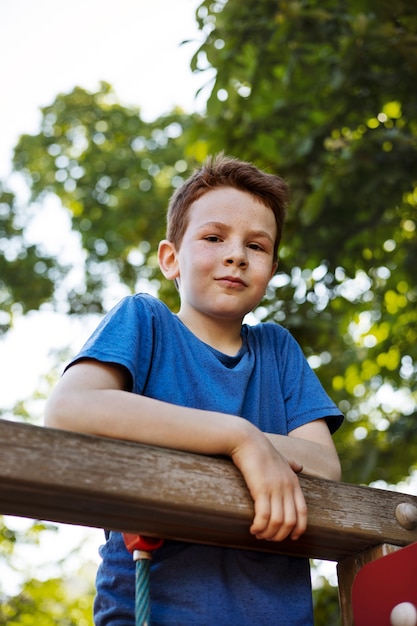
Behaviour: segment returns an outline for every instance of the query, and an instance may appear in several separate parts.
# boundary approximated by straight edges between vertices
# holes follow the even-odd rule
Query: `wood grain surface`
[[[398,504],[406,502],[417,507],[417,497],[390,491],[302,476],[300,480],[307,502],[309,515],[307,532],[298,541],[268,542],[253,539],[248,530],[253,514],[252,501],[240,473],[229,459],[209,457],[127,442],[50,429],[11,421],[0,420],[0,513],[86,526],[133,532],[166,538],[297,555],[335,561],[339,561],[383,543],[404,546],[417,540],[417,529],[404,529],[397,520],[394,513]]]

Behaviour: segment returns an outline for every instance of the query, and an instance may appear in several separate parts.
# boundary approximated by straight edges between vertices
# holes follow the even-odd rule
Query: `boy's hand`
[[[290,463],[279,453],[261,431],[257,431],[231,452],[231,458],[242,473],[254,501],[255,513],[254,519],[249,531],[258,538],[271,541],[281,541],[289,536],[294,540],[298,539],[306,530],[307,522],[307,509],[304,497],[296,474],[303,469],[297,462]]]

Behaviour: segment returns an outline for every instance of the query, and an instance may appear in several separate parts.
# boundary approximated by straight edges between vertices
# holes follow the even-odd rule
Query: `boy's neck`
[[[189,316],[180,310],[177,316],[188,329],[199,339],[218,351],[231,356],[235,356],[239,351],[242,345],[241,332],[242,322],[239,320],[219,320],[202,316],[201,320],[198,316]]]

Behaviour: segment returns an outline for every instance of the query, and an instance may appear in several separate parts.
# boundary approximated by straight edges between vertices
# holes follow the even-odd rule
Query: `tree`
[[[338,438],[347,480],[367,482],[380,477],[393,483],[406,474],[416,459],[415,436],[417,289],[414,268],[416,263],[417,151],[417,91],[415,77],[417,66],[417,9],[406,2],[393,3],[377,0],[334,2],[303,1],[215,2],[205,1],[198,11],[200,27],[208,36],[194,58],[194,67],[209,65],[217,71],[208,105],[209,145],[212,150],[224,149],[283,175],[289,181],[292,197],[281,256],[281,271],[267,295],[261,316],[287,324],[298,338],[331,395],[340,402],[352,426],[345,427]],[[392,390],[390,403],[382,398]]]
[[[93,578],[80,571],[77,579],[80,589],[73,589],[75,576],[71,578],[65,576],[58,578],[49,578],[43,581],[25,576],[26,572],[22,572],[22,564],[16,556],[15,551],[16,546],[38,546],[41,535],[44,531],[54,532],[58,529],[53,525],[36,521],[32,522],[24,532],[11,529],[9,523],[8,527],[0,515],[0,563],[6,560],[8,568],[22,575],[22,585],[18,594],[9,596],[0,589],[0,624],[15,626],[22,624],[35,626],[40,623],[44,626],[92,626],[92,614],[91,607],[94,594]]]
[[[25,223],[19,223],[17,216],[20,212],[16,198],[14,194],[2,188],[0,183],[0,301],[1,305],[0,320],[0,335],[10,327],[13,311],[20,307],[24,311],[38,308],[41,303],[48,301],[52,297],[54,284],[52,279],[60,271],[54,260],[44,256],[39,246],[28,243],[25,239]],[[29,283],[32,289],[26,288]]]
[[[80,238],[80,256],[82,260],[83,278],[69,289],[64,289],[65,294],[60,303],[71,313],[102,312],[106,307],[106,290],[117,280],[133,291],[141,280],[155,284],[156,289],[167,289],[159,284],[155,250],[158,242],[164,235],[165,226],[162,218],[170,195],[189,173],[204,148],[203,143],[188,144],[185,136],[197,117],[174,111],[149,124],[141,121],[139,109],[120,106],[110,86],[104,82],[96,94],[76,87],[71,94],[60,94],[51,106],[45,106],[39,135],[21,137],[15,151],[14,168],[23,173],[31,189],[31,208],[12,205],[12,198],[5,204],[6,228],[12,229],[17,218],[26,229],[49,193],[56,195],[69,215],[72,228]],[[49,258],[41,249],[25,246],[20,254],[19,269],[23,272],[34,271],[40,286],[30,300],[16,285],[15,276],[5,284],[9,301],[22,303],[24,308],[37,306],[47,299],[57,298],[57,293],[67,282],[71,268],[62,263],[59,258]],[[172,289],[167,298],[175,299]],[[21,237],[20,229],[14,238]],[[10,266],[10,258],[3,261]]]
[[[92,584],[89,589],[85,589],[74,597],[71,592],[70,588],[73,581],[60,578],[56,578],[45,581],[40,581],[36,579],[30,579],[25,581],[21,590],[18,595],[7,598],[3,597],[0,609],[0,624],[6,624],[10,626],[19,626],[23,624],[30,626],[36,626],[40,623],[44,626],[93,626],[91,607],[95,591]]]

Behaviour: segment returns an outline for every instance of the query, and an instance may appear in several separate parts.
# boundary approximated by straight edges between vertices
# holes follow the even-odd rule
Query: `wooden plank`
[[[248,531],[253,509],[251,499],[240,473],[229,459],[208,457],[121,441],[55,430],[0,419],[0,513],[73,524],[121,530],[181,540],[313,557],[321,559],[339,561],[384,542],[402,546],[417,540],[417,529],[406,530],[395,519],[395,509],[401,501],[417,506],[417,497],[404,494],[301,476],[300,480],[309,509],[308,530],[300,540],[277,543],[255,540]]]

